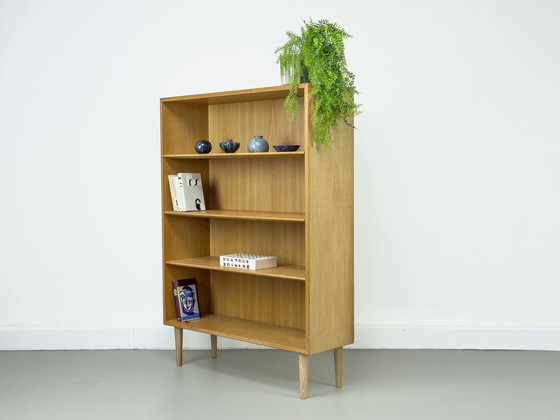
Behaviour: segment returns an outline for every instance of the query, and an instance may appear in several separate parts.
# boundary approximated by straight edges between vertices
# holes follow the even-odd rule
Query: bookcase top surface
[[[206,105],[224,104],[240,102],[247,102],[265,100],[283,99],[288,95],[290,88],[288,84],[279,86],[240,90],[221,92],[200,94],[161,98],[161,103],[173,103],[179,102]],[[298,96],[303,96],[308,84],[300,84],[298,90]]]

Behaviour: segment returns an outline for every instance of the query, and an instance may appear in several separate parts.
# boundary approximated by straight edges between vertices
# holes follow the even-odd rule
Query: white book
[[[174,181],[176,193],[178,204],[178,211],[186,211],[186,207],[184,199],[183,186],[183,182],[181,174],[177,174],[174,178]]]
[[[176,180],[175,182],[176,175],[168,175],[169,184],[173,209],[173,211],[180,211],[179,202],[178,203]]]
[[[182,196],[184,205],[185,206],[183,211],[199,211],[206,210],[202,181],[200,173],[179,173],[178,177],[181,181]]]
[[[238,253],[236,254],[231,254],[220,256],[220,266],[232,268],[246,269],[255,271],[258,270],[277,267],[277,258],[273,256],[267,256],[250,254]]]

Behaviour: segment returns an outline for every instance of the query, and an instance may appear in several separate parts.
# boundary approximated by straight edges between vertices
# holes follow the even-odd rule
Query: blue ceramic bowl
[[[236,152],[239,148],[240,147],[240,143],[239,142],[235,142],[231,139],[228,139],[227,141],[219,143],[220,147],[224,152],[228,153],[232,153]]]
[[[291,152],[296,151],[299,149],[300,145],[273,145],[273,148],[278,152]]]

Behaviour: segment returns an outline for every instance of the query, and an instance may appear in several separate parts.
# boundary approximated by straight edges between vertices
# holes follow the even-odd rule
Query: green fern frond
[[[324,19],[314,22],[311,18],[309,22],[305,22],[299,35],[289,31],[286,33],[289,39],[285,44],[275,50],[282,74],[290,73],[290,91],[285,101],[285,108],[293,120],[298,112],[297,90],[304,66],[307,70],[315,101],[313,124],[315,141],[320,145],[330,148],[330,129],[341,120],[348,125],[354,126],[348,122],[354,116],[359,114],[359,105],[354,102],[354,97],[357,93],[354,82],[354,74],[348,70],[345,55],[344,41],[351,36],[337,24]]]

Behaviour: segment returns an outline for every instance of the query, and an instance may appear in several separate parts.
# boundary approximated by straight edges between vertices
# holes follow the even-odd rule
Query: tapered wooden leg
[[[183,329],[181,328],[176,327],[174,328],[175,332],[175,338],[176,356],[176,360],[177,366],[181,366],[182,365],[183,343]]]
[[[339,388],[342,386],[342,346],[341,348],[337,348],[333,350],[334,355],[334,359],[336,387]]]
[[[300,399],[306,399],[307,397],[308,374],[309,360],[309,356],[304,354],[299,354],[299,368],[300,390]]]
[[[217,358],[217,336],[215,335],[210,335],[211,341],[211,357],[213,358]]]

